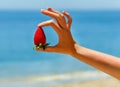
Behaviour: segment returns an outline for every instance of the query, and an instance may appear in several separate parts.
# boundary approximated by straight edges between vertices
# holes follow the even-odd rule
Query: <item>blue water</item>
[[[0,11],[0,79],[5,78],[23,77],[28,76],[26,77],[32,76],[45,75],[62,73],[71,72],[82,71],[93,70],[97,70],[93,68],[69,56],[61,54],[51,53],[43,53],[37,52],[33,50],[33,38],[34,32],[37,28],[37,24],[43,21],[51,19],[52,18],[46,17],[43,15],[38,11]],[[71,15],[73,19],[72,30],[72,34],[74,38],[80,45],[96,50],[110,54],[116,56],[120,56],[120,11],[68,11]],[[51,45],[55,45],[57,43],[58,39],[56,34],[51,27],[44,27],[44,30],[47,37],[47,42],[51,42]]]

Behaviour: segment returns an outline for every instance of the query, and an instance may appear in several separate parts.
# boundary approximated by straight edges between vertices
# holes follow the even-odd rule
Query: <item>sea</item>
[[[42,14],[41,14],[39,10],[32,11],[28,10],[13,11],[7,10],[1,10],[0,13],[0,87],[48,87],[52,85],[56,85],[61,84],[72,82],[82,82],[91,80],[96,79],[101,79],[110,77],[110,76],[102,72],[97,69],[82,62],[68,55],[61,54],[55,53],[48,53],[38,52],[34,50],[33,51],[34,44],[33,39],[35,30],[37,29],[37,25],[42,22],[53,19]],[[73,37],[79,45],[95,50],[119,57],[120,55],[120,11],[99,11],[67,10],[71,16],[73,20],[71,31]],[[47,41],[48,42],[49,42],[51,46],[56,45],[58,41],[58,38],[56,32],[52,29],[53,28],[49,26],[43,28],[46,35]]]

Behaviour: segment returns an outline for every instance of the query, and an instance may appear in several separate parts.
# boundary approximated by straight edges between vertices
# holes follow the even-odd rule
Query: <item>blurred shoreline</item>
[[[51,87],[120,87],[120,80],[118,80],[114,78],[108,78],[104,79],[101,79],[93,80],[85,82],[80,82],[70,83],[64,84],[57,86],[48,86]]]
[[[59,87],[68,87],[63,85],[65,85],[76,84],[87,83],[92,81],[99,80],[111,79],[112,78],[108,75],[100,71],[94,71],[90,70],[92,71],[82,71],[70,73],[56,74],[41,76],[36,76],[32,77],[34,76],[29,77],[15,78],[1,79],[0,82],[0,87],[20,87],[18,86],[25,87],[54,87],[52,86]],[[67,86],[70,87],[75,87],[73,86]]]

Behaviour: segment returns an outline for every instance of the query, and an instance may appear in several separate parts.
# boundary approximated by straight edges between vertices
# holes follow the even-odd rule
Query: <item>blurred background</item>
[[[55,86],[67,83],[76,82],[85,82],[98,79],[103,79],[111,77],[102,72],[73,58],[70,56],[61,54],[51,53],[44,53],[36,52],[33,48],[34,44],[33,43],[33,36],[36,29],[38,23],[52,19],[45,16],[40,13],[40,9],[46,9],[49,7],[51,7],[61,12],[61,11],[65,10],[65,11],[69,12],[73,19],[72,28],[71,32],[75,40],[81,45],[89,48],[116,56],[120,57],[120,33],[119,35],[120,29],[120,0],[72,0],[74,1],[66,0],[29,0],[0,0],[0,87],[44,87]],[[55,45],[58,40],[57,35],[51,27],[43,27],[47,38],[47,42],[51,42],[51,45]],[[71,87],[78,87],[76,86],[68,86]],[[99,86],[94,86],[97,87]],[[117,86],[112,86],[115,87]]]

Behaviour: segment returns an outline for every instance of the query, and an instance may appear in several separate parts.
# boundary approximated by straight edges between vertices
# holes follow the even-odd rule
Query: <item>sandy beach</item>
[[[38,76],[32,77],[18,78],[2,79],[0,81],[0,87],[120,87],[120,80],[118,80],[100,71],[88,71],[84,72],[80,72],[68,73],[60,74],[56,74],[45,76]]]
[[[114,78],[110,78],[112,77],[100,80],[94,80],[86,82],[82,82],[78,83],[80,82],[76,83],[70,83],[62,84],[58,86],[52,86],[53,87],[120,87],[120,80],[118,80]],[[50,87],[51,87],[51,86],[50,86]]]

